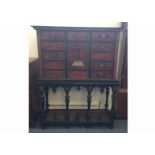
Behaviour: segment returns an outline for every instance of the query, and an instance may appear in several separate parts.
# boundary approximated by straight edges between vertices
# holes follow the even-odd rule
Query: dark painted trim
[[[38,79],[36,82],[36,84],[41,85],[47,85],[51,86],[49,85],[53,86],[51,85],[56,86],[67,86],[65,85],[74,86],[78,86],[76,85],[83,86],[91,85],[94,86],[92,85],[97,86],[108,86],[110,87],[115,86],[119,86],[120,84],[120,82],[116,80],[110,80],[112,79],[106,80],[96,80],[90,79],[86,80],[84,79],[80,80],[76,79],[77,80],[67,79],[54,80],[44,79]]]
[[[115,28],[101,27],[65,27],[61,26],[63,27],[57,26],[31,26],[35,29],[38,30],[42,30],[47,31],[51,30],[55,31],[53,30],[57,31],[55,30],[64,31],[76,31],[74,32],[79,31],[91,31],[89,30],[94,31],[121,31],[122,28]]]

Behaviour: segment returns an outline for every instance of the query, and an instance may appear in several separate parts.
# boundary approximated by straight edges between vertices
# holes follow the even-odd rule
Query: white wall
[[[68,108],[73,109],[71,108],[86,109],[87,107],[87,90],[85,88],[81,88],[81,90],[80,91],[73,87],[70,92],[70,107]],[[65,96],[65,92],[64,92],[63,88],[58,88],[56,93],[52,93],[54,92],[51,90],[49,92],[49,102],[50,108],[54,109],[65,108],[65,104],[64,100]],[[102,93],[101,95],[99,88],[94,88],[92,94],[92,104],[91,108],[94,109],[103,108],[105,103],[105,93]],[[109,108],[111,108],[111,92],[110,90],[109,99],[110,104]]]
[[[38,51],[37,42],[36,31],[31,27],[29,27],[29,57],[38,58]]]

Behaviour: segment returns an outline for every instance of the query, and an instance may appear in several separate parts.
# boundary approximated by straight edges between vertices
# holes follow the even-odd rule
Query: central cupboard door
[[[67,35],[67,63],[68,73],[68,77],[74,79],[86,79],[88,78],[89,62],[89,33],[87,32],[69,32]]]
[[[75,42],[77,43],[68,43],[67,50],[67,57],[68,73],[68,77],[71,78],[88,78],[89,61],[89,47],[88,43],[79,43]]]

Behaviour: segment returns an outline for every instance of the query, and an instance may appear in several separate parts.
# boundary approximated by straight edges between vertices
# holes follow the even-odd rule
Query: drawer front
[[[115,32],[93,32],[92,35],[92,40],[95,41],[113,41],[115,38]]]
[[[93,72],[91,77],[93,78],[91,79],[111,79],[112,77],[112,71],[95,71]]]
[[[53,43],[47,42],[43,42],[42,45],[42,49],[45,50],[64,50],[65,48],[65,44],[63,43]]]
[[[112,43],[93,43],[92,46],[92,50],[98,50],[111,51],[113,50],[114,46]]]
[[[92,53],[92,60],[112,60],[113,58],[113,53],[108,52],[110,53],[94,53],[96,52]]]
[[[41,32],[40,38],[44,40],[60,40],[58,41],[62,40],[65,40],[65,33],[63,32],[59,32],[51,31],[49,32]]]
[[[89,33],[87,32],[68,32],[67,35],[67,40],[74,41],[84,41],[89,40]]]
[[[43,59],[46,60],[64,60],[65,59],[65,55],[64,52],[43,52]]]
[[[93,62],[92,65],[92,69],[96,70],[101,69],[112,69],[113,67],[113,63],[111,62]]]
[[[61,71],[45,71],[44,74],[44,78],[51,79],[63,79],[65,76],[65,72]]]
[[[71,69],[87,69],[88,67],[88,43],[69,43],[67,49],[68,54],[67,52],[68,61],[68,67]]]
[[[87,79],[88,77],[88,72],[84,71],[69,71],[68,73],[68,77],[72,79]]]
[[[64,69],[65,67],[64,62],[44,62],[43,65],[44,69]]]

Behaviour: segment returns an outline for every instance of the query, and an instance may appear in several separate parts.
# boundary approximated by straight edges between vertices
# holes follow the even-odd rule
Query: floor
[[[46,127],[46,129],[41,129],[38,123],[38,126],[37,124],[35,128],[31,128],[29,129],[29,133],[127,133],[127,120],[115,120],[114,128],[112,129],[110,129],[106,127],[92,127],[88,128],[84,127],[72,127],[68,128],[62,127]]]

